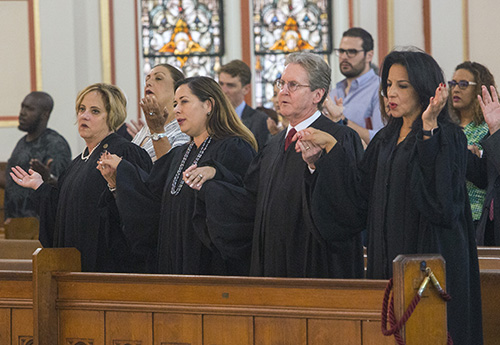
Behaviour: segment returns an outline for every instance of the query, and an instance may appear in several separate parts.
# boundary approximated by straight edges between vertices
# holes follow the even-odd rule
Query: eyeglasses
[[[282,79],[278,79],[277,81],[276,79],[275,85],[281,90],[283,90],[286,84],[287,87],[290,92],[294,92],[300,87],[310,87],[310,85],[306,85],[298,84],[297,82],[293,81],[286,82]]]
[[[340,57],[342,54],[346,54],[348,58],[351,58],[357,55],[358,53],[363,52],[364,52],[364,50],[348,49],[347,49],[338,48],[334,49],[335,54]]]
[[[452,81],[448,81],[449,88],[452,89],[456,86],[458,85],[460,89],[464,90],[470,85],[477,85],[477,83],[468,81],[466,80],[454,81],[456,80],[450,80]]]

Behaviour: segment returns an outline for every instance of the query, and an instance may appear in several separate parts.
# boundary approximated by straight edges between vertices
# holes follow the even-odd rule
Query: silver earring
[[[208,118],[211,114],[209,111],[207,114]]]

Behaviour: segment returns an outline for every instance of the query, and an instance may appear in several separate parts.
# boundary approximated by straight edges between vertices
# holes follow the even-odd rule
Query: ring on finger
[[[203,177],[203,175],[202,174],[198,174],[198,176],[201,180]]]
[[[307,145],[306,150],[309,150],[311,148],[308,146]]]
[[[149,112],[149,115],[152,116],[154,115],[154,112]]]

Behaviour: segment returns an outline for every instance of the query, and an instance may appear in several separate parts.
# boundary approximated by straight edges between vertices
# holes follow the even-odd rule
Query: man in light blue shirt
[[[380,78],[376,74],[371,67],[371,62],[373,58],[373,38],[368,32],[360,28],[351,28],[344,32],[338,49],[334,49],[339,58],[339,67],[341,72],[346,78],[336,84],[336,87],[331,91],[330,96],[331,99],[326,101],[325,107],[328,108],[328,103],[341,98],[343,102],[343,121],[349,126],[356,130],[363,140],[368,143],[378,130],[384,126],[381,118],[379,102],[379,92]]]

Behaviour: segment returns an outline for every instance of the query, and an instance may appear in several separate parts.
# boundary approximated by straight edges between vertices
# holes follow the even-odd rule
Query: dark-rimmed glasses
[[[275,85],[281,90],[283,90],[286,84],[287,87],[290,92],[294,92],[300,87],[310,87],[310,85],[306,85],[300,84],[294,81],[285,82],[283,79],[279,79],[275,81]]]
[[[447,82],[450,89],[452,89],[456,86],[458,85],[460,89],[464,90],[470,85],[477,85],[477,83],[465,80],[455,81],[456,80],[452,80]]]
[[[349,49],[335,48],[334,51],[336,55],[340,57],[342,54],[346,54],[348,58],[351,58],[355,56],[359,53],[365,51],[363,50]]]

